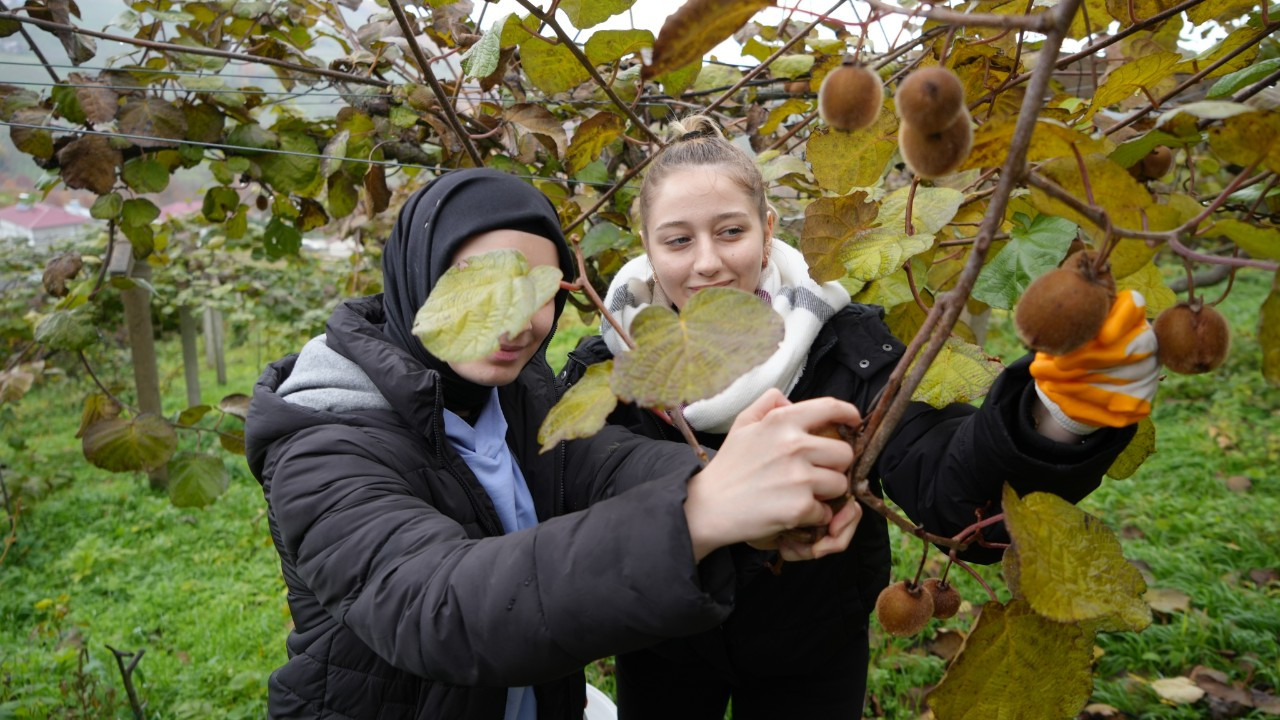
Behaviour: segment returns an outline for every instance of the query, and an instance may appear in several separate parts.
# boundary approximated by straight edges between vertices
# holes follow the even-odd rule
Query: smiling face
[[[668,298],[680,309],[696,291],[707,287],[731,287],[754,293],[767,258],[768,244],[772,236],[773,216],[761,217],[758,202],[718,166],[693,166],[673,170],[664,177],[652,196],[645,219],[644,244],[657,281]]]
[[[465,380],[485,386],[501,386],[511,383],[536,352],[554,325],[554,297],[537,311],[523,330],[515,336],[501,335],[499,349],[485,358],[464,363],[450,362],[450,367]],[[531,267],[546,265],[559,268],[559,259],[553,241],[541,236],[521,231],[504,229],[486,232],[473,237],[460,246],[451,262],[455,265],[469,257],[501,249],[513,249],[522,253]]]

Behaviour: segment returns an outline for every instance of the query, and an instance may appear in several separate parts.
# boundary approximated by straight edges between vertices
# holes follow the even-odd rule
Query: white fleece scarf
[[[784,338],[774,355],[739,378],[718,395],[695,402],[684,408],[684,416],[692,427],[700,431],[726,433],[739,413],[771,386],[789,395],[803,372],[809,350],[820,329],[836,312],[850,302],[850,294],[837,282],[817,283],[811,279],[802,253],[781,241],[773,238],[768,262],[755,293],[784,319]],[[653,270],[645,254],[628,262],[615,276],[606,295],[605,305],[627,332],[638,313],[650,304],[673,307],[653,277]],[[616,356],[628,349],[606,319],[602,321],[601,334],[612,353]]]

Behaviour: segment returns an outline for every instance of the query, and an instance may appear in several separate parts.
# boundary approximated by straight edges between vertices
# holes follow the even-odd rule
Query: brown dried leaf
[[[654,44],[652,62],[643,68],[642,77],[647,80],[681,68],[701,58],[722,41],[731,36],[762,8],[774,6],[773,0],[689,0],[667,18]]]
[[[926,644],[928,651],[948,662],[958,654],[964,642],[966,636],[963,631],[946,628],[939,630],[935,637]]]
[[[48,262],[42,276],[43,285],[48,293],[55,297],[65,297],[68,293],[67,282],[75,277],[83,266],[83,262],[79,253],[70,252],[57,255]]]
[[[107,139],[101,136],[93,135],[74,140],[57,152],[57,156],[60,167],[60,175],[68,187],[75,189],[86,189],[101,195],[109,193],[115,185],[117,168],[121,165],[123,159],[120,151],[112,147]]]
[[[365,189],[368,196],[371,214],[381,213],[389,207],[391,196],[386,180],[385,166],[378,164],[371,164],[365,174],[363,180]]]
[[[1259,586],[1265,586],[1276,581],[1280,580],[1280,574],[1274,569],[1269,568],[1261,569],[1250,569],[1248,573],[1250,579]]]
[[[98,80],[79,73],[71,73],[68,77],[68,82],[76,85],[75,92],[78,100],[88,122],[96,125],[107,123],[115,119],[118,108],[119,96],[115,91],[103,85]]]
[[[180,108],[160,98],[131,99],[120,109],[118,117],[118,126],[121,133],[156,139],[131,139],[133,143],[140,147],[155,147],[172,145],[165,140],[178,140],[186,138],[187,128],[186,116]]]
[[[1224,484],[1231,491],[1237,493],[1246,493],[1252,486],[1252,482],[1248,477],[1241,475],[1234,475],[1225,479]]]

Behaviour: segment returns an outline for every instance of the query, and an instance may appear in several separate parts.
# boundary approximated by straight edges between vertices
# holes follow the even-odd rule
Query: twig
[[[969,573],[983,588],[988,594],[990,599],[995,602],[999,602],[998,596],[983,578],[970,566],[957,558],[954,549],[951,554],[952,563]]]
[[[605,204],[619,190],[623,187],[656,157],[658,153],[651,153],[646,155],[632,168],[612,186],[602,194],[595,204],[583,212],[575,219],[562,229],[563,233],[568,233],[583,222]]]
[[[82,350],[76,352],[82,364],[94,382],[103,393],[116,404],[121,407],[129,409],[132,414],[138,414],[138,410],[132,406],[123,402],[102,383],[93,370]]]
[[[449,97],[431,68],[429,61],[416,38],[416,34],[398,0],[387,0],[424,77],[441,105],[446,120],[476,167],[483,167],[484,163],[469,134],[463,128]]]
[[[4,470],[0,469],[0,492],[3,496],[3,500],[6,513],[10,526],[9,531],[3,542],[3,551],[0,551],[0,565],[2,565],[10,549],[17,541],[17,532],[18,524],[21,514],[21,499],[19,498],[16,502],[11,500],[3,475]]]
[[[50,31],[67,31],[91,37],[108,40],[155,50],[216,57],[248,63],[268,65],[306,74],[316,75],[353,83],[387,88],[393,84],[383,80],[354,75],[320,67],[305,66],[269,57],[230,52],[216,49],[154,41],[90,30],[67,24],[33,18],[9,12],[0,13],[0,20],[9,20],[33,25]]]
[[[911,261],[909,260],[902,265],[905,272],[909,287],[917,305],[925,313],[929,313],[929,307],[924,301],[916,284],[913,271],[911,267]]]
[[[802,129],[810,124],[818,115],[818,110],[816,109],[809,113],[800,121],[794,125],[783,135],[768,146],[761,152],[766,152],[780,147],[793,137]]]
[[[28,46],[44,67],[55,83],[60,83],[61,81],[58,75],[41,50],[30,35],[25,28],[20,26],[19,31],[28,44]],[[9,12],[9,9],[4,2],[0,2],[0,11]]]
[[[553,30],[561,42],[573,55],[610,99],[636,127],[654,142],[661,144],[661,138],[648,127],[647,123],[637,116],[633,109],[617,95],[613,89],[600,75],[594,65],[554,18],[545,13],[527,0],[516,0],[520,5]]]
[[[144,709],[144,704],[140,702],[135,688],[132,681],[132,674],[145,653],[145,648],[136,652],[120,651],[106,644],[107,649],[113,653],[123,679],[128,698],[136,720],[144,720],[145,716]],[[128,665],[124,664],[126,658],[130,659]]]
[[[988,14],[982,13],[963,13],[935,7],[929,10],[911,10],[887,4],[878,0],[865,0],[872,9],[880,12],[912,15],[945,24],[972,27],[1006,28],[1043,33],[1047,33],[1052,24],[1051,13],[1032,16]]]

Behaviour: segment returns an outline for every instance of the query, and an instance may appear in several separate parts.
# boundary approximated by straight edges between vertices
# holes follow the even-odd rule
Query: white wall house
[[[24,239],[30,246],[47,247],[58,241],[68,239],[88,229],[95,222],[90,218],[73,213],[55,205],[23,199],[17,204],[0,210],[0,238]]]

